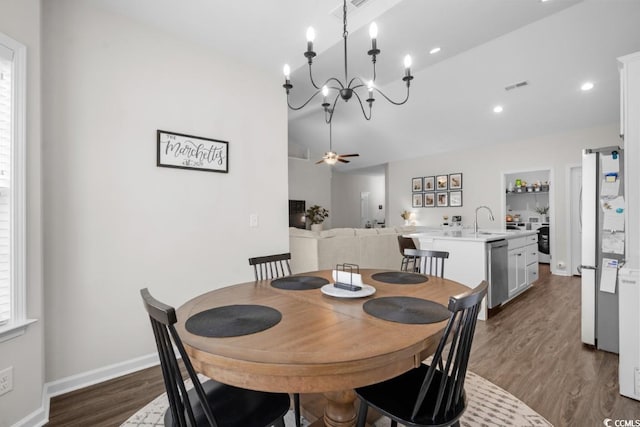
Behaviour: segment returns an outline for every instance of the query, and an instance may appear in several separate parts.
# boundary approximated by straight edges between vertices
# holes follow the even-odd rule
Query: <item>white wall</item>
[[[340,173],[334,171],[332,178],[331,192],[332,196],[333,218],[333,227],[362,227],[361,220],[361,206],[360,201],[362,192],[369,192],[369,216],[372,220],[381,221],[385,219],[385,175],[361,175]],[[379,205],[382,205],[383,209],[379,210]]]
[[[217,54],[214,50],[179,40],[163,32],[74,0],[43,1],[44,125],[46,315],[46,376],[51,381],[154,352],[152,334],[138,291],[145,286],[160,299],[176,306],[205,291],[253,278],[248,257],[287,251],[287,116],[277,72],[269,76]],[[156,129],[229,141],[229,174],[223,174],[156,167]],[[259,228],[248,228],[251,213],[259,214]]]
[[[14,390],[0,397],[0,426],[12,425],[40,407],[44,380],[44,329],[42,271],[41,147],[40,48],[40,0],[0,0],[0,31],[25,45],[27,49],[27,219],[26,227],[27,243],[27,317],[39,319],[37,323],[30,325],[24,335],[0,344],[0,371],[12,365]]]
[[[294,200],[305,200],[307,208],[315,204],[322,206],[330,211],[330,215],[325,221],[323,227],[326,229],[331,228],[333,223],[333,213],[331,191],[331,168],[324,164],[315,165],[315,159],[321,158],[322,154],[318,155],[312,155],[310,160],[303,160],[296,158],[288,158],[288,181],[289,189],[288,198]]]
[[[442,221],[442,215],[462,215],[464,226],[472,226],[475,208],[481,205],[489,205],[497,218],[495,223],[489,222],[485,213],[479,216],[479,226],[487,228],[499,228],[502,224],[504,201],[502,177],[503,173],[527,170],[551,169],[551,197],[553,201],[553,215],[551,225],[551,248],[554,255],[552,268],[555,272],[566,273],[556,268],[558,262],[563,261],[566,265],[570,258],[570,245],[568,231],[571,219],[569,213],[567,170],[568,165],[580,165],[582,148],[593,148],[620,144],[618,125],[614,125],[578,130],[566,133],[542,136],[537,138],[477,149],[438,154],[426,157],[389,163],[387,172],[389,212],[398,212],[404,209],[416,211],[416,224],[426,226],[438,226]],[[463,172],[463,206],[454,208],[411,208],[411,178],[416,177],[452,173]],[[402,220],[399,215],[389,215],[389,226],[399,226]]]

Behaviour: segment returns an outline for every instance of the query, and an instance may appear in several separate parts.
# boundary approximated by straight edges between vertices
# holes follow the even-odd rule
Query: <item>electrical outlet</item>
[[[10,392],[13,388],[13,381],[12,376],[14,368],[10,367],[0,371],[0,395]]]

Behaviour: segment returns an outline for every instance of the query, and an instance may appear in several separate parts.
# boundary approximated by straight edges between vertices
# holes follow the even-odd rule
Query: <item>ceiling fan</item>
[[[338,161],[344,163],[350,163],[350,161],[344,159],[347,157],[358,157],[360,154],[338,154],[332,150],[332,123],[330,120],[329,124],[330,132],[330,144],[329,151],[325,152],[324,156],[320,160],[316,162],[316,164],[325,163],[332,165],[336,164]]]

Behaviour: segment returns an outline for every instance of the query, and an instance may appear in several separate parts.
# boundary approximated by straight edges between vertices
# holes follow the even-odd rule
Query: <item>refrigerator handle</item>
[[[579,229],[581,233],[582,231],[582,190],[583,192],[582,185],[580,186],[579,197]]]
[[[582,270],[585,269],[597,270],[598,267],[597,266],[583,265],[579,265],[577,268],[578,272],[581,273],[582,273]]]

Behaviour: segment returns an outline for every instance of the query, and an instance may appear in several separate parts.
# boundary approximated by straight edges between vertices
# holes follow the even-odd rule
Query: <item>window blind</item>
[[[12,107],[12,57],[10,53],[4,46],[0,45],[0,324],[4,323],[10,319],[11,315],[11,273],[10,269],[11,261],[10,247],[11,237],[11,211],[10,207],[11,199],[11,167]]]

